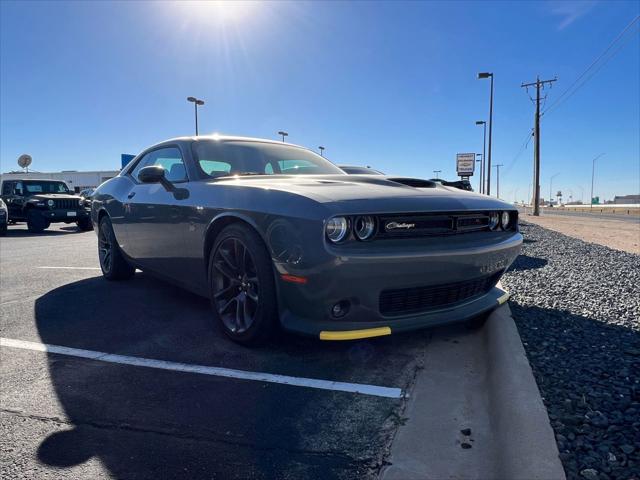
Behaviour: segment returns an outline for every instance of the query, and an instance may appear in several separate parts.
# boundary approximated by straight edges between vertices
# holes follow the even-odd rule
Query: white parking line
[[[113,354],[107,353],[12,339],[0,337],[0,346],[13,348],[52,353],[106,362],[143,367],[239,379],[281,384],[326,390],[347,392],[387,398],[403,398],[403,391],[399,388],[394,388],[363,384],[330,381],[257,372],[253,372],[224,368],[174,362]]]
[[[56,269],[75,270],[102,270],[98,267],[80,267],[60,266],[38,266],[35,268],[42,269]]]

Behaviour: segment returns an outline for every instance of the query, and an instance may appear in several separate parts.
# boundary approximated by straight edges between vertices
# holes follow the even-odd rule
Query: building
[[[612,203],[617,204],[624,204],[629,205],[636,204],[640,204],[640,195],[631,195],[617,196],[617,194],[614,198]]]
[[[95,188],[105,181],[119,174],[119,170],[111,170],[109,171],[72,171],[50,172],[25,172],[17,171],[0,174],[0,181],[18,178],[26,178],[60,180],[65,182],[69,188],[77,193],[85,189],[91,188]]]

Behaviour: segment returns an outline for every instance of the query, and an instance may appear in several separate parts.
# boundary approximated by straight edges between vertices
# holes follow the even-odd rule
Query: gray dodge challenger
[[[137,267],[210,299],[214,317],[233,341],[254,345],[267,339],[278,327],[327,340],[344,340],[370,337],[455,322],[477,323],[509,296],[495,285],[518,254],[522,243],[515,207],[494,198],[448,187],[425,180],[384,176],[350,176],[326,159],[305,148],[281,142],[239,137],[202,136],[177,138],[154,145],[136,156],[119,174],[96,189],[93,196],[91,218],[98,237],[100,267],[107,280],[130,279]]]

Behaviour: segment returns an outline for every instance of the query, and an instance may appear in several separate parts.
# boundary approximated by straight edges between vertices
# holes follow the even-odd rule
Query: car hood
[[[336,212],[348,213],[365,212],[405,212],[504,209],[514,209],[512,205],[492,197],[436,184],[425,180],[384,176],[328,175],[309,176],[295,175],[270,175],[264,176],[229,177],[212,181],[212,183],[281,191],[309,198]]]
[[[45,201],[51,199],[55,200],[58,199],[69,199],[73,200],[74,199],[79,200],[79,196],[68,194],[50,194],[42,193],[40,194],[35,194],[28,197],[29,201],[35,200],[40,201]]]

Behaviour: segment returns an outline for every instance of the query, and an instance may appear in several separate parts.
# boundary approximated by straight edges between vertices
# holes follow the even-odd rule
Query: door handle
[[[129,193],[127,197],[129,199],[133,198],[136,194],[135,190],[134,192]]]

